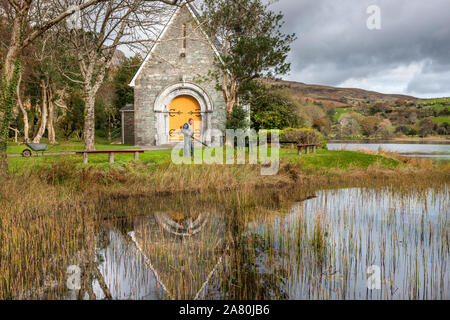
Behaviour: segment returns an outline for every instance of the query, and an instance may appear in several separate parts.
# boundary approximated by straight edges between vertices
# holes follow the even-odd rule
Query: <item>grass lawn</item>
[[[449,108],[450,110],[450,98],[440,98],[436,99],[429,99],[419,100],[420,105],[421,104],[423,104],[428,108],[429,108],[441,111],[445,109],[445,108]]]
[[[319,150],[314,154],[303,155],[299,156],[296,149],[280,149],[280,158],[285,161],[296,163],[301,160],[305,169],[347,169],[352,168],[365,169],[372,165],[378,163],[385,168],[396,168],[400,163],[396,160],[377,155],[366,154],[354,151],[328,150]],[[30,171],[39,170],[39,167],[51,166],[56,160],[65,160],[75,162],[77,166],[83,167],[81,155],[52,155],[47,156],[34,156],[30,158],[14,157],[9,157],[9,164],[11,173],[15,174]],[[98,155],[89,155],[89,164],[86,166],[92,166],[106,170],[113,168],[126,168],[128,164],[134,161],[134,154],[115,154],[115,164],[108,163],[108,154],[100,154]],[[172,150],[151,150],[139,155],[139,162],[146,164],[154,164],[163,165],[171,163],[171,154]],[[76,144],[68,143],[60,146],[60,150],[80,150],[81,144]],[[111,145],[97,145],[97,149],[108,149],[112,147]],[[113,145],[115,147],[130,148],[130,146]]]
[[[450,109],[449,105],[437,104],[434,105],[426,107],[429,108],[441,111],[445,109],[446,108]]]
[[[440,117],[436,117],[432,118],[432,120],[434,123],[438,123],[441,124],[445,122],[449,123],[450,125],[450,116],[438,116]]]
[[[392,169],[399,166],[400,162],[394,159],[385,157],[378,155],[367,154],[355,151],[333,150],[318,150],[316,154],[301,155],[300,157],[294,152],[285,152],[284,155],[285,159],[293,161],[298,160],[299,157],[303,162],[305,168],[312,169],[347,169],[351,168],[366,169],[370,166],[378,163],[385,168]]]
[[[447,98],[443,98],[429,99],[422,99],[418,101],[419,103],[432,104],[450,104],[450,99],[448,96]]]
[[[82,155],[51,155],[45,156],[33,156],[29,158],[17,157],[9,157],[9,168],[12,173],[18,173],[30,170],[37,169],[42,166],[51,166],[55,161],[62,160],[77,162],[80,167],[84,166],[82,163]],[[108,154],[97,154],[88,156],[89,162],[88,166],[93,166],[105,169],[123,167],[129,162],[134,161],[134,154],[115,154],[115,163],[111,165],[108,161]],[[170,161],[171,150],[156,150],[154,151],[147,151],[139,156],[140,161],[147,163],[156,163],[156,164]],[[108,149],[109,145],[102,145],[97,148],[97,144],[96,146],[97,150]],[[126,146],[127,150],[131,146]]]
[[[346,107],[344,108],[336,108],[335,111],[334,115],[332,117],[334,122],[337,122],[342,114],[351,112],[355,111],[351,108]]]
[[[49,148],[48,152],[63,152],[78,151],[83,150],[85,144],[81,142],[71,141],[65,141],[58,144],[53,147],[50,145],[47,147]],[[122,145],[110,144],[106,141],[102,140],[96,140],[96,150],[125,149],[136,148],[130,145]],[[30,149],[24,144],[17,144],[9,141],[8,146],[8,154],[20,154],[25,149]],[[47,143],[47,140],[42,139],[41,143]]]

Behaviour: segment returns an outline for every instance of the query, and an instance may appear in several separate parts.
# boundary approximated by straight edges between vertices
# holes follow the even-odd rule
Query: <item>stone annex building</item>
[[[216,90],[216,79],[205,80],[209,73],[214,67],[214,62],[220,57],[218,49],[201,28],[195,8],[189,3],[176,8],[171,17],[143,62],[130,84],[134,89],[134,105],[128,105],[121,109],[122,119],[122,143],[143,146],[155,146],[171,144],[181,141],[184,137],[177,132],[184,123],[190,118],[194,119],[194,130],[195,136],[209,142],[211,138],[206,135],[208,129],[215,129],[224,130],[226,119],[225,100],[221,91]]]

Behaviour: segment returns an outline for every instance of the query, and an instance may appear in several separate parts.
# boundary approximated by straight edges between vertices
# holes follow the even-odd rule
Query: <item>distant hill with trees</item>
[[[450,134],[449,122],[450,98],[430,99],[421,99],[411,96],[399,94],[387,94],[355,88],[343,88],[264,78],[256,81],[252,90],[253,94],[245,95],[244,101],[252,106],[252,126],[259,128],[271,129],[296,126],[313,128],[317,129],[329,137],[340,138],[390,138],[396,136],[412,136],[445,135]]]

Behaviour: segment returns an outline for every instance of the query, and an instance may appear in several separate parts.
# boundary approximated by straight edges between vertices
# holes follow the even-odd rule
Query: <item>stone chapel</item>
[[[156,146],[172,144],[182,141],[183,136],[179,134],[179,128],[190,118],[194,118],[194,136],[205,141],[211,141],[207,135],[208,129],[215,129],[224,130],[226,119],[225,101],[222,92],[216,89],[216,79],[207,79],[208,74],[215,66],[216,59],[220,59],[218,48],[202,29],[198,19],[198,15],[192,4],[188,3],[175,9],[172,15],[129,85],[134,87],[134,105],[128,105],[121,109],[122,121],[122,143],[143,146]]]

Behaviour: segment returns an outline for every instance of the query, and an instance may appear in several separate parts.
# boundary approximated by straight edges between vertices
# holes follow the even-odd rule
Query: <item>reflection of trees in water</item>
[[[259,234],[248,231],[248,224],[244,222],[241,215],[235,212],[226,215],[227,219],[227,229],[230,246],[218,280],[218,285],[225,298],[232,299],[287,299],[289,294],[283,289],[288,276],[287,270],[278,262],[282,259],[282,254],[277,251],[271,242]]]
[[[87,298],[94,301],[97,298],[94,292],[93,287],[94,280],[97,280],[100,287],[103,292],[104,298],[110,300],[112,296],[103,276],[100,272],[98,268],[103,261],[102,257],[98,253],[98,249],[105,249],[109,244],[109,239],[107,230],[103,228],[96,231],[95,239],[92,240],[95,244],[86,250],[79,254],[79,266],[81,270],[81,277],[80,288],[77,292],[77,299],[83,299]]]
[[[147,217],[135,220],[134,227],[137,245],[142,248],[142,252],[146,257],[171,298],[180,299],[206,298],[217,295],[222,298],[237,299],[284,299],[289,298],[284,288],[287,277],[287,270],[280,262],[286,252],[281,253],[275,249],[272,242],[259,234],[248,231],[248,222],[243,220],[243,216],[237,213],[215,214],[193,214],[187,215],[164,212],[154,214],[154,219]]]
[[[163,288],[168,298],[177,299],[209,298],[213,297],[235,299],[288,299],[286,288],[288,266],[285,262],[290,253],[285,250],[277,249],[273,239],[262,233],[250,229],[248,220],[262,212],[271,216],[277,216],[280,204],[266,193],[264,205],[255,207],[254,200],[237,198],[226,202],[227,206],[200,201],[196,202],[194,197],[172,202],[166,200],[165,203],[143,205],[139,208],[148,208],[123,218],[114,220],[115,229],[121,230],[121,234],[141,251],[147,266],[155,275],[159,284],[158,288]],[[215,213],[217,207],[231,208],[225,213]]]
[[[192,299],[196,297],[203,286],[209,279],[210,275],[215,269],[221,257],[220,253],[224,240],[223,233],[224,227],[223,216],[205,213],[193,214],[184,214],[169,212],[156,212],[153,217],[146,217],[135,220],[134,233],[136,244],[149,262],[157,277],[168,292],[169,296],[175,299]]]

